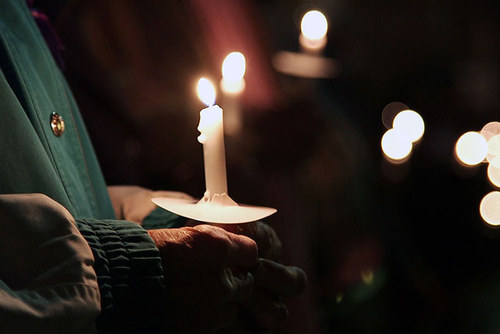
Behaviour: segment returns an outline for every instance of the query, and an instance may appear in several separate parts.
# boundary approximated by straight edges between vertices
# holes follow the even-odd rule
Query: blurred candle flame
[[[487,143],[488,149],[487,156],[487,160],[491,162],[494,159],[499,156],[500,156],[500,135],[495,135],[488,139]]]
[[[407,133],[410,139],[413,143],[419,141],[422,137],[424,133],[425,129],[425,125],[423,120],[421,116],[416,112],[412,110],[407,109],[402,111],[397,114],[393,121],[393,127]]]
[[[222,73],[224,80],[230,83],[235,83],[243,79],[245,73],[246,67],[246,61],[244,55],[240,52],[230,52],[225,58],[222,65]]]
[[[494,191],[488,194],[481,200],[480,207],[480,214],[483,220],[488,224],[494,226],[500,226],[500,192]]]
[[[500,156],[496,156],[495,158],[490,161],[488,166],[487,173],[489,181],[495,186],[500,188]]]
[[[485,125],[481,130],[480,133],[488,140],[492,137],[500,134],[500,122],[494,121],[495,122],[490,122]]]
[[[460,162],[468,166],[473,166],[478,164],[482,162],[485,158],[488,152],[488,145],[486,139],[478,132],[471,131],[462,135],[458,140],[455,147],[455,151],[456,155]]]
[[[407,133],[398,129],[394,128],[388,130],[383,136],[381,142],[382,151],[386,156],[392,160],[396,161],[400,161],[408,157],[412,150],[412,142],[410,138]]]
[[[211,106],[215,104],[216,93],[214,85],[207,79],[205,78],[200,78],[197,85],[197,93],[199,98],[202,102],[208,106]]]
[[[328,23],[326,18],[320,11],[316,10],[311,10],[304,15],[301,22],[301,31],[303,35],[307,38],[311,40],[319,40],[325,37],[328,29]]]

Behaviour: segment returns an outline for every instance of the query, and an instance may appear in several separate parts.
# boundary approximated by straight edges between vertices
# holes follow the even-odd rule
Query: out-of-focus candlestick
[[[327,43],[327,39],[326,35],[328,30],[328,23],[326,17],[319,11],[315,10],[311,10],[304,15],[301,22],[301,33],[299,37],[299,43],[302,50],[308,53],[320,54],[323,50]]]
[[[222,74],[221,87],[223,94],[223,103],[225,111],[224,123],[226,135],[234,136],[241,132],[242,118],[240,104],[240,97],[245,88],[245,83],[244,76],[246,68],[246,61],[244,55],[239,52],[230,52],[225,58],[222,65]]]
[[[337,76],[340,71],[340,64],[335,60],[322,55],[327,42],[328,23],[326,17],[319,10],[311,10],[304,15],[301,21],[301,32],[299,36],[299,40],[300,52],[279,51],[273,57],[272,62],[275,69],[282,73],[302,78],[310,78],[314,79],[323,78],[332,78]]]
[[[205,78],[201,78],[198,83],[197,88],[198,96],[208,107],[200,111],[200,122],[198,128],[200,135],[197,140],[203,145],[206,192],[204,196],[204,200],[211,201],[214,195],[222,196],[228,194],[227,184],[223,122],[223,110],[217,105],[215,105],[215,89],[211,82]]]

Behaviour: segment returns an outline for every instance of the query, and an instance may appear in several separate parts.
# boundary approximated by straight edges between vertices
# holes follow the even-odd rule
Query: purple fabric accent
[[[39,9],[33,8],[34,0],[27,0],[27,3],[30,9],[31,13],[41,32],[56,62],[62,70],[64,67],[64,62],[62,56],[62,52],[64,49],[63,45],[58,35],[50,21],[49,17]]]

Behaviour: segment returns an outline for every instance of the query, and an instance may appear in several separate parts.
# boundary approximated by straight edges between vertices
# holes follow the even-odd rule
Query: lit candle
[[[223,77],[221,83],[221,87],[224,93],[238,95],[243,91],[245,87],[245,83],[244,76],[246,69],[246,61],[244,55],[240,52],[230,52],[225,58],[222,65],[222,73]]]
[[[221,88],[224,94],[223,102],[225,110],[225,130],[227,135],[235,135],[239,133],[241,128],[241,114],[239,98],[245,87],[245,83],[244,76],[246,68],[246,61],[244,55],[239,52],[230,52],[225,58],[222,65],[222,73]]]
[[[315,10],[311,10],[304,15],[301,22],[301,33],[299,37],[299,42],[302,49],[307,52],[312,53],[320,53],[325,46],[327,42],[326,34],[328,29],[328,23],[326,17],[319,11]]]
[[[204,197],[204,201],[211,201],[214,195],[223,196],[227,195],[227,184],[223,125],[223,110],[217,105],[215,105],[215,89],[211,82],[205,78],[201,78],[198,83],[197,88],[198,96],[208,107],[200,111],[200,122],[198,128],[200,135],[197,140],[203,145],[204,163],[206,190]]]

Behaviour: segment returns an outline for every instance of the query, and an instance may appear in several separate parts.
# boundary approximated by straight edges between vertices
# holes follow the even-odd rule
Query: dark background
[[[486,164],[467,169],[456,162],[453,153],[455,142],[465,131],[479,131],[487,122],[500,120],[500,37],[499,2],[483,0],[385,1],[240,1],[76,1],[39,3],[53,18],[64,44],[65,72],[78,100],[109,184],[138,184],[149,188],[179,190],[200,197],[204,191],[202,148],[196,140],[198,113],[203,107],[194,94],[196,79],[206,75],[218,83],[223,55],[238,49],[247,56],[247,88],[241,100],[245,126],[240,134],[226,138],[229,192],[237,202],[278,207],[278,214],[267,220],[280,233],[284,246],[283,262],[305,268],[309,277],[308,292],[290,303],[291,320],[282,333],[496,333],[500,332],[499,232],[483,223],[479,215],[479,201],[494,188],[486,179]],[[298,51],[299,20],[306,9],[320,8],[329,18],[328,44],[323,56],[337,60],[341,70],[335,78],[317,80],[297,78],[276,73],[271,66],[272,55],[281,50]],[[381,118],[383,108],[392,101],[401,101],[421,114],[427,127],[423,138],[405,164],[390,164],[381,153],[380,140],[385,130]],[[222,96],[217,101],[224,107]]]

